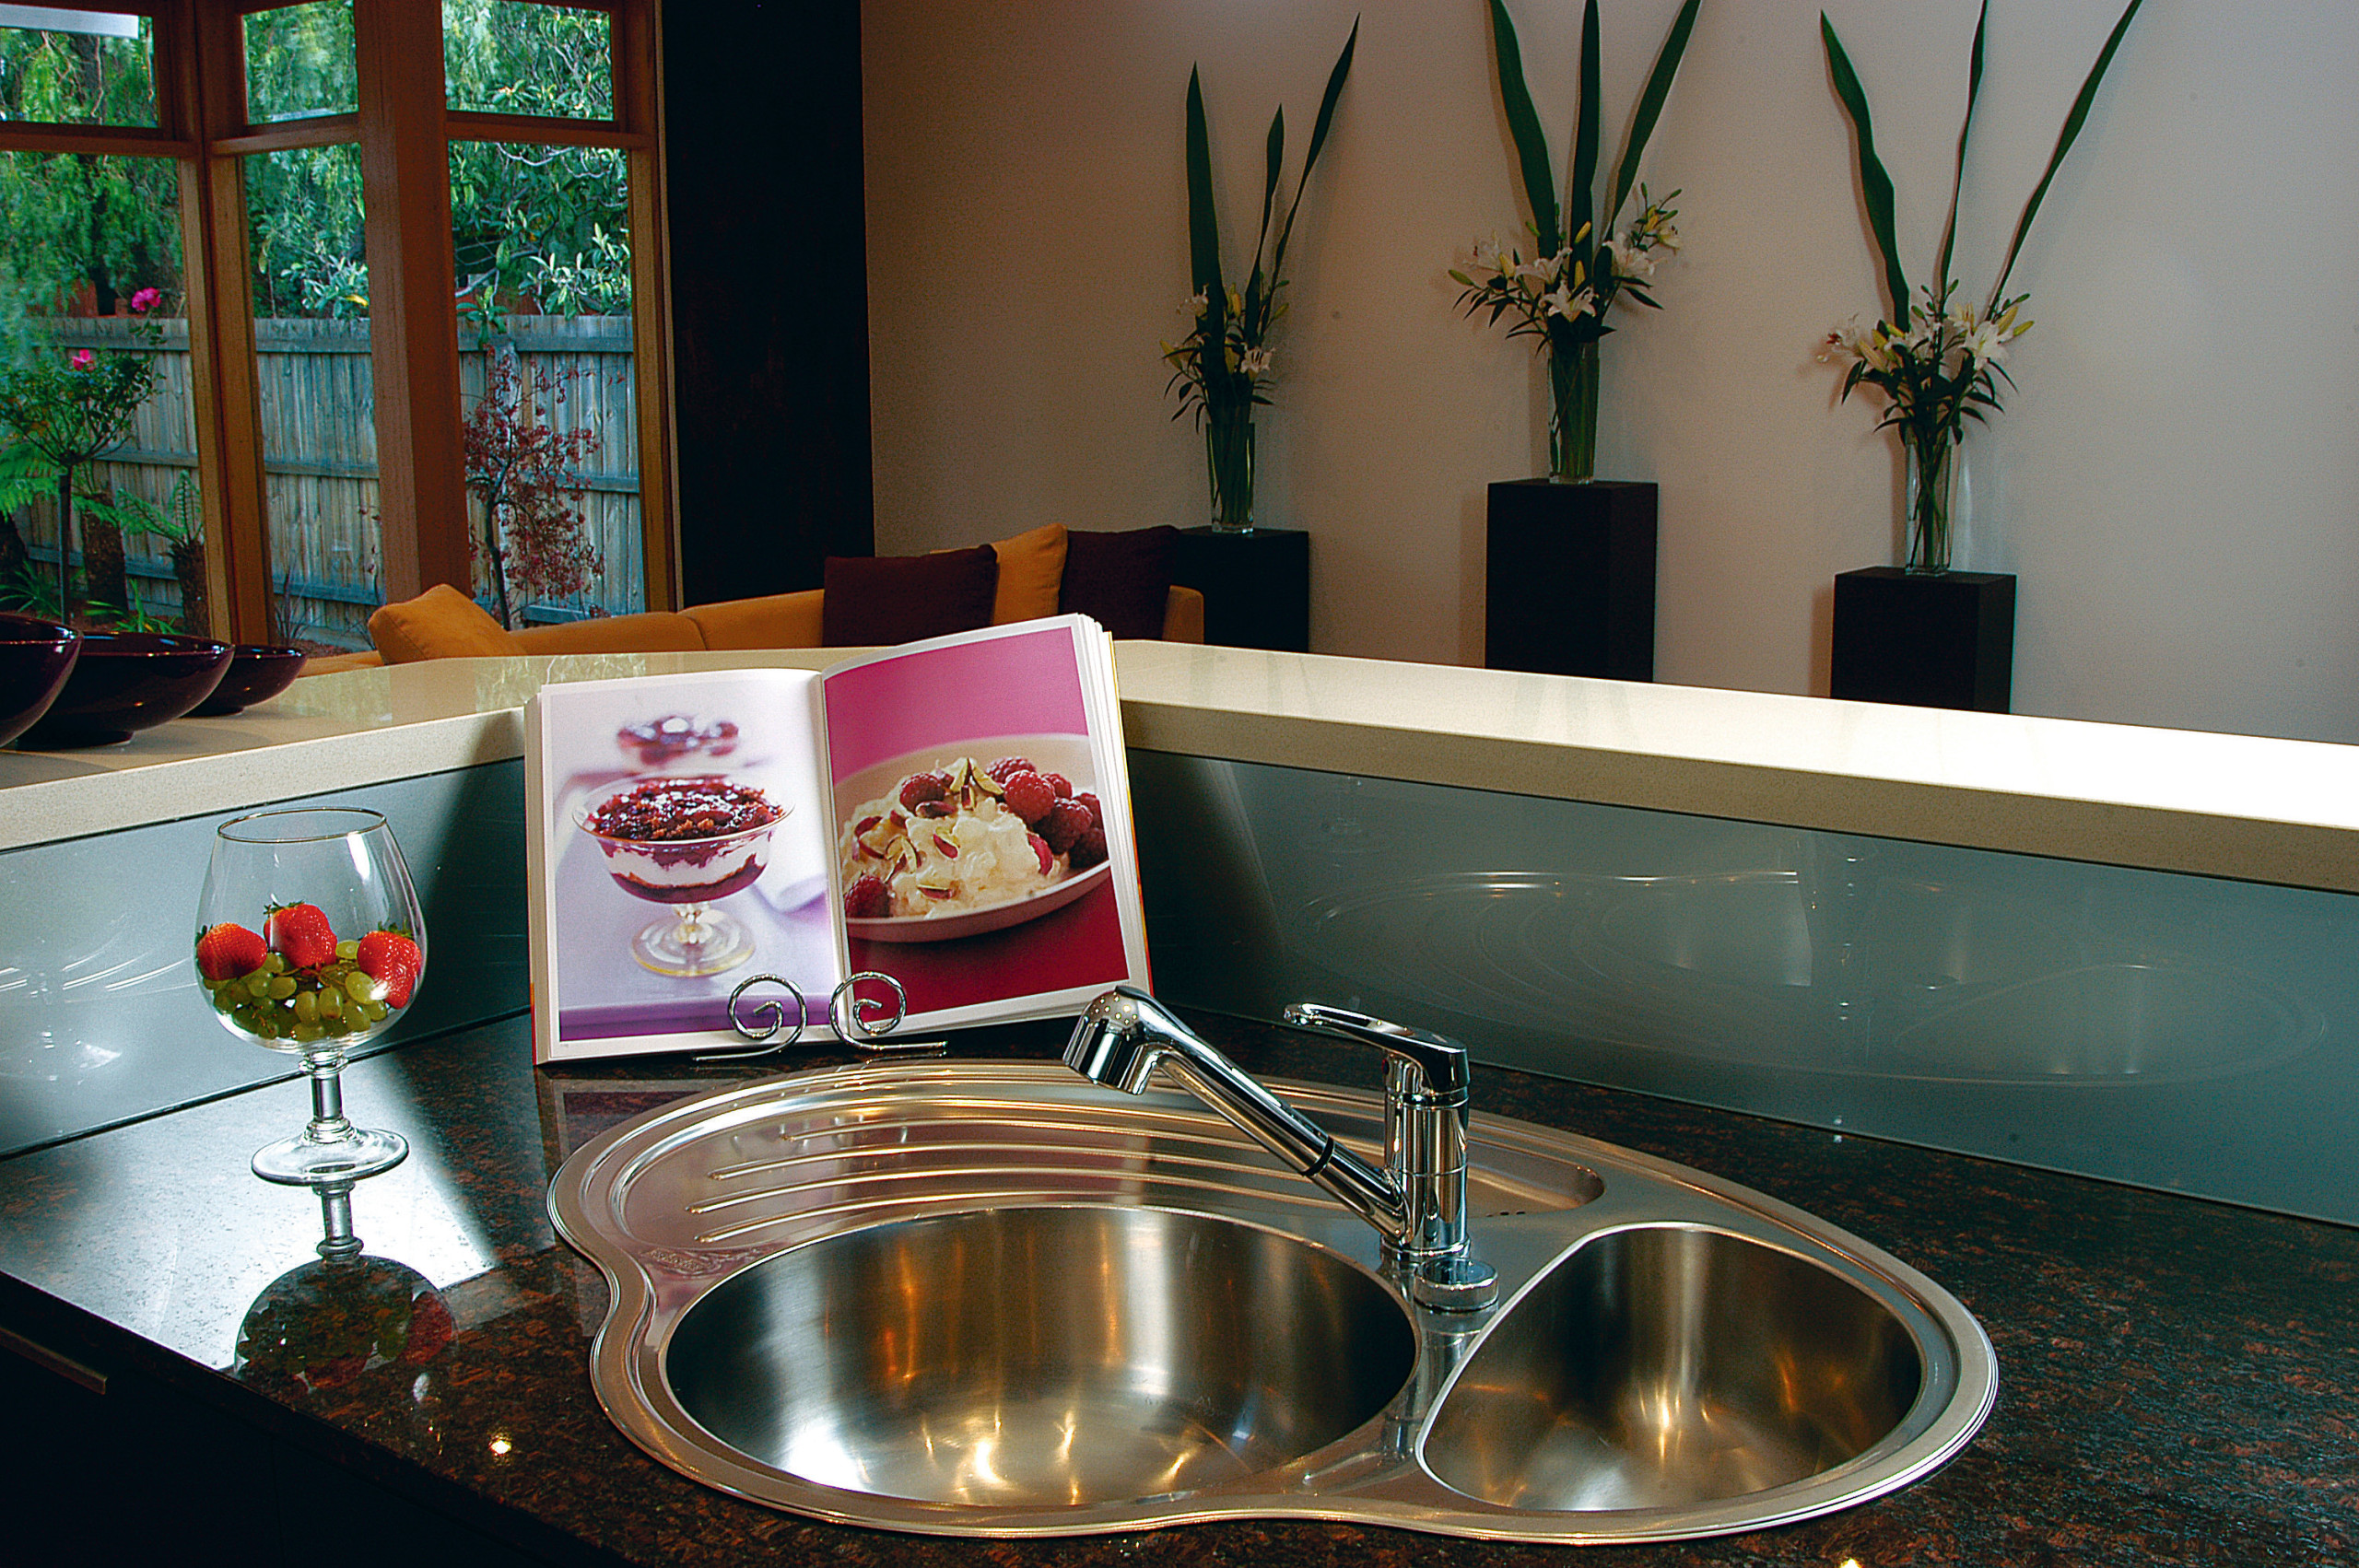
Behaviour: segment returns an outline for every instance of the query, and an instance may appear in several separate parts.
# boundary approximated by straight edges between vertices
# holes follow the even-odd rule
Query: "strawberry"
[[[262,935],[231,921],[214,925],[198,935],[194,959],[205,979],[216,982],[241,977],[261,967],[268,952]]]
[[[315,968],[334,959],[337,941],[323,912],[317,906],[306,903],[272,908],[266,919],[263,933],[269,949],[284,955],[290,968]]]
[[[381,930],[364,934],[358,944],[354,961],[356,969],[385,987],[381,1000],[392,1009],[405,1006],[422,970],[423,955],[416,942],[398,932]]]

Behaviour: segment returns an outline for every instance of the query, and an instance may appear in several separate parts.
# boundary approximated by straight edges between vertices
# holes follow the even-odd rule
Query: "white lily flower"
[[[1587,287],[1574,291],[1569,285],[1561,285],[1543,298],[1546,312],[1571,321],[1594,311],[1595,295]]]
[[[1657,259],[1650,254],[1638,235],[1635,231],[1625,240],[1608,240],[1605,248],[1611,258],[1614,272],[1618,275],[1643,279],[1653,275],[1658,264]]]
[[[1259,378],[1268,373],[1274,353],[1266,347],[1246,349],[1240,357],[1239,368],[1243,373],[1252,377]]]
[[[1190,296],[1181,301],[1178,309],[1183,314],[1197,317],[1203,315],[1209,304],[1207,294],[1200,291]]]

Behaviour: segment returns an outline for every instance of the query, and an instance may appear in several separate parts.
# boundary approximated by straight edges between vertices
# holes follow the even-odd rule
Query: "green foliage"
[[[1208,130],[1199,75],[1191,69],[1186,109],[1185,139],[1194,322],[1191,333],[1178,345],[1164,345],[1163,357],[1174,369],[1169,387],[1182,399],[1180,412],[1242,412],[1269,401],[1262,390],[1269,371],[1268,335],[1284,309],[1278,296],[1285,284],[1283,263],[1309,176],[1323,146],[1356,49],[1357,18],[1328,78],[1294,196],[1273,232],[1272,226],[1285,151],[1284,108],[1275,111],[1265,139],[1265,182],[1255,251],[1244,289],[1224,284],[1213,190]]]
[[[1909,321],[1913,297],[1898,257],[1893,182],[1875,150],[1870,109],[1858,75],[1826,16],[1822,12],[1822,36],[1836,92],[1855,129],[1858,167],[1872,239],[1876,247],[1892,304],[1892,322]],[[2075,97],[2048,165],[2020,216],[2010,247],[1980,315],[1988,320],[2006,310],[2003,292],[2025,237],[2056,172],[2082,130],[2102,80],[2142,0],[2130,0]],[[1978,18],[1969,61],[1966,108],[1958,138],[1955,181],[1934,276],[1921,290],[1943,311],[1955,284],[1949,275],[1967,142],[1982,74],[1989,0],[1985,0]]]
[[[1545,138],[1523,74],[1519,39],[1503,0],[1491,0],[1498,82],[1541,257],[1549,258],[1571,252],[1562,271],[1570,276],[1574,261],[1587,278],[1599,275],[1595,251],[1610,237],[1621,207],[1634,187],[1637,166],[1672,87],[1702,0],[1686,0],[1666,36],[1643,88],[1625,148],[1602,212],[1592,220],[1593,188],[1602,142],[1599,20],[1596,0],[1585,5],[1579,54],[1579,87],[1573,159],[1562,222]]]
[[[491,298],[500,310],[557,314],[623,314],[630,309],[627,160],[617,149],[462,141],[451,147],[452,228],[458,287]],[[170,159],[0,153],[0,252],[37,313],[57,310],[80,282],[90,283],[100,315],[141,286],[182,293],[177,175]],[[254,308],[264,317],[359,317],[368,314],[363,184],[357,147],[347,144],[253,154],[244,161]],[[453,0],[445,7],[446,70],[452,106],[495,112],[603,120],[612,118],[610,18],[599,10],[492,0]],[[0,28],[0,119],[153,124],[154,97],[147,42]],[[345,0],[315,0],[244,18],[250,111],[257,121],[351,110],[357,102],[351,11]]]

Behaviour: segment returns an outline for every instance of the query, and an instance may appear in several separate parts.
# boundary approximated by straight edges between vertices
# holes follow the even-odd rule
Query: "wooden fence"
[[[284,635],[328,645],[366,648],[368,614],[382,601],[379,581],[378,475],[369,322],[270,318],[256,323],[260,410],[272,577]],[[586,427],[599,438],[589,465],[576,474],[585,490],[580,508],[605,569],[586,592],[564,603],[530,604],[526,614],[538,621],[633,612],[645,606],[631,322],[621,317],[512,317],[500,344],[513,348],[536,417],[563,432]],[[81,347],[152,352],[158,362],[156,391],[137,413],[127,444],[92,466],[86,488],[128,493],[163,508],[181,476],[195,480],[194,418],[184,322],[164,321],[162,344],[151,350],[132,336],[125,318],[76,319],[53,323],[61,353]],[[166,539],[150,534],[125,540],[135,591],[148,612],[170,617],[180,606]],[[53,561],[57,529],[53,503],[37,502],[18,524],[35,556]],[[487,352],[470,336],[459,343],[463,407],[472,410],[484,393]],[[481,504],[471,500],[471,527],[481,535]]]

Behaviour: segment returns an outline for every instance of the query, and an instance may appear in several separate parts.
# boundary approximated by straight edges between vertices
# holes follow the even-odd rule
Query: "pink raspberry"
[[[1070,852],[1070,866],[1076,872],[1106,860],[1108,854],[1105,834],[1102,827],[1094,824],[1076,838]]]
[[[886,918],[891,914],[890,890],[880,878],[873,874],[863,874],[851,883],[845,893],[845,914],[851,919]]]
[[[1053,870],[1053,855],[1047,843],[1036,833],[1027,833],[1027,840],[1036,854],[1039,872],[1045,876]]]
[[[1061,799],[1073,798],[1074,790],[1069,780],[1062,775],[1051,772],[1042,774],[1045,780],[1050,784],[1057,797]]]
[[[1104,816],[1098,798],[1092,792],[1083,792],[1074,797],[1088,811],[1093,823],[1103,826]]]
[[[1063,854],[1072,848],[1075,841],[1093,825],[1086,811],[1077,801],[1058,800],[1039,830],[1055,853]]]
[[[950,790],[951,780],[946,771],[935,770],[917,774],[905,780],[899,791],[899,800],[904,808],[914,811],[923,804],[944,799]]]
[[[1036,772],[1015,772],[1003,784],[1004,804],[1029,827],[1037,827],[1046,818],[1056,802],[1056,796],[1050,785]]]
[[[986,768],[987,775],[996,782],[1004,785],[1009,776],[1016,772],[1031,772],[1037,770],[1028,759],[1019,756],[1006,756],[996,760]]]

